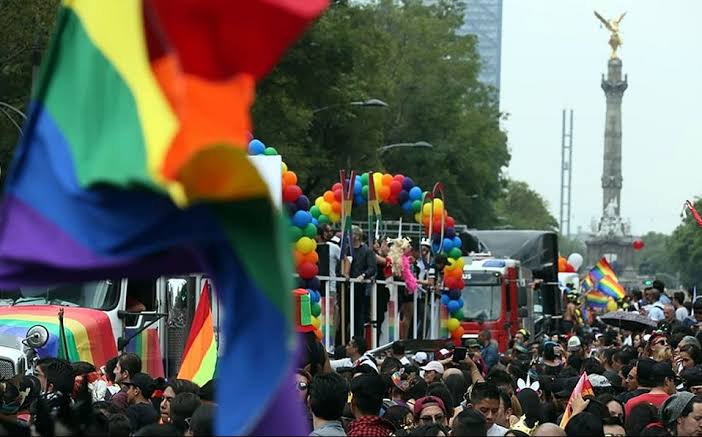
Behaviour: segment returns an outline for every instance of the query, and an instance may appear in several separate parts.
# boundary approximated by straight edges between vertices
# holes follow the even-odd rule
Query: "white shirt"
[[[328,243],[329,249],[329,276],[332,278],[336,278],[336,270],[337,264],[340,260],[341,251],[339,245],[332,242]],[[330,281],[330,291],[336,292],[337,288],[337,281]]]
[[[493,422],[493,426],[489,429],[487,431],[487,436],[491,436],[489,437],[496,436],[504,436],[508,429],[501,426]]]
[[[686,307],[682,306],[678,308],[677,308],[675,312],[676,319],[682,322],[688,317],[689,317],[689,313]]]

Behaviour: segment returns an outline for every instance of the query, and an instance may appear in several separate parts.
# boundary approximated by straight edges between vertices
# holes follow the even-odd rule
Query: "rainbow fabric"
[[[602,257],[597,263],[591,270],[589,274],[594,284],[597,284],[599,281],[608,276],[612,278],[616,281],[618,281],[618,277],[611,267],[606,258]]]
[[[109,359],[117,355],[116,343],[110,320],[103,311],[82,308],[64,307],[64,327],[68,348],[68,358],[72,361],[85,361],[93,364],[97,367],[104,365]],[[27,330],[33,325],[40,324],[46,327],[50,334],[48,343],[37,351],[40,357],[55,357],[59,356],[60,340],[60,334],[58,314],[60,307],[51,305],[0,307],[0,338],[5,340],[16,339],[18,343],[26,337]]]
[[[559,426],[564,430],[572,415],[572,403],[574,398],[579,395],[583,398],[587,396],[594,396],[594,391],[590,381],[586,373],[583,373],[577,383],[575,388],[571,394],[568,401],[566,408]]]
[[[217,358],[217,347],[212,318],[207,281],[204,282],[199,301],[191,328],[184,350],[183,357],[178,375],[178,379],[186,379],[192,381],[201,386],[212,379],[214,377]]]
[[[147,373],[155,378],[165,376],[162,356],[160,346],[160,342],[158,330],[154,328],[152,329],[146,329],[133,338],[126,348],[126,352],[132,352],[138,355],[142,361],[142,371]],[[125,333],[127,337],[131,336],[135,331],[127,329]]]
[[[32,98],[28,119],[8,178],[0,210],[0,288],[123,277],[150,278],[170,273],[205,272],[213,277],[227,313],[223,328],[226,352],[219,364],[223,374],[232,375],[251,368],[243,357],[255,358],[257,378],[221,378],[216,434],[306,434],[307,430],[292,383],[294,344],[289,293],[292,275],[286,221],[269,197],[265,183],[246,156],[246,140],[255,81],[265,74],[304,28],[324,9],[328,0],[255,0],[239,1],[161,0],[64,0],[57,19],[57,27]],[[21,313],[14,307],[9,318]]]
[[[599,307],[606,307],[608,300],[608,296],[601,292],[597,290],[592,290],[585,294],[586,301],[590,306]]]
[[[605,294],[614,298],[615,300],[620,301],[624,298],[625,294],[624,288],[619,283],[617,280],[609,276],[606,276],[597,283],[597,289]]]

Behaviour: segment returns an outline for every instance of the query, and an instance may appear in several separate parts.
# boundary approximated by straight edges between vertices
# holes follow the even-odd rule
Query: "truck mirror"
[[[41,348],[48,342],[49,336],[49,332],[47,328],[42,325],[35,325],[30,327],[23,342],[27,346],[33,349]]]

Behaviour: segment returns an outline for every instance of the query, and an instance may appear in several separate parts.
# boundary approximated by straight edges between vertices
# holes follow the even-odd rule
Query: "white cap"
[[[422,364],[426,363],[428,360],[428,356],[426,352],[420,351],[416,353],[415,352],[414,358],[413,358],[416,363],[421,365]]]
[[[407,357],[403,356],[400,360],[401,364],[404,366],[411,365],[411,363],[409,359]]]
[[[420,242],[420,246],[424,246],[431,247],[431,243],[429,239],[425,238],[422,238]]]
[[[578,336],[573,336],[571,337],[570,337],[567,344],[567,348],[570,350],[579,348],[581,346],[581,342]]]
[[[428,371],[435,371],[440,374],[444,374],[444,366],[438,361],[430,361],[426,366],[422,367],[421,366],[421,370]]]
[[[604,376],[597,374],[589,374],[588,378],[590,382],[593,387],[602,388],[610,387],[612,386],[610,381]]]

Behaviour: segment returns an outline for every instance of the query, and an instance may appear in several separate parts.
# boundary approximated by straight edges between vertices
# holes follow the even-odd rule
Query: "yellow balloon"
[[[321,324],[319,318],[312,316],[311,319],[312,325],[316,328],[314,329],[319,329]]]
[[[320,207],[323,202],[325,202],[322,196],[321,196],[315,199],[315,205],[318,207]]]
[[[374,187],[377,193],[379,189],[382,185],[382,174],[380,173],[374,173],[373,175]]]
[[[422,213],[418,212],[414,214],[414,218],[417,223],[421,223],[421,214]]]
[[[282,173],[286,173],[284,172],[288,171],[288,168],[285,162],[283,162],[281,163]]]
[[[429,216],[431,212],[431,203],[425,203],[423,206],[423,213],[425,216]]]
[[[607,308],[607,312],[612,312],[617,310],[618,308],[617,303],[611,298],[610,298],[607,303],[606,310]]]
[[[447,270],[451,271],[455,269],[457,269],[462,270],[464,266],[464,262],[461,258],[455,259],[448,258],[448,264],[446,267]]]
[[[443,212],[443,201],[440,199],[435,199],[433,200],[434,210],[434,215],[437,216],[441,216]]]
[[[316,249],[316,241],[308,237],[301,237],[296,243],[296,249],[300,252],[304,254],[308,254]]]
[[[329,217],[332,213],[332,206],[329,202],[324,201],[319,205],[318,206],[321,213]]]
[[[337,223],[340,219],[340,214],[333,212],[331,213],[330,213],[328,217],[332,223]]]
[[[460,323],[458,319],[454,318],[449,318],[447,322],[447,327],[448,331],[452,332],[459,328],[460,327]]]

